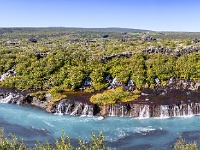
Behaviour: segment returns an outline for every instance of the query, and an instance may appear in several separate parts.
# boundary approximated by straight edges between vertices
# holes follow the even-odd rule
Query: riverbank
[[[114,104],[108,104],[104,106],[97,105],[90,102],[90,97],[97,93],[76,92],[69,92],[66,99],[64,98],[52,104],[51,98],[52,99],[51,95],[47,93],[42,98],[38,98],[31,96],[31,91],[23,91],[12,89],[0,88],[0,103],[11,103],[15,104],[32,106],[40,108],[50,113],[62,114],[62,115],[85,116],[107,116],[130,117],[148,118],[151,117],[161,117],[168,118],[166,117],[188,116],[200,114],[200,101],[199,97],[200,93],[199,87],[196,86],[199,84],[188,80],[179,79],[169,82],[165,86],[157,84],[154,88],[145,88],[141,89],[141,94],[139,98],[130,102],[121,102]]]

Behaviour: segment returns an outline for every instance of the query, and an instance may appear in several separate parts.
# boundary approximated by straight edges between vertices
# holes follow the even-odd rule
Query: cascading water
[[[78,103],[80,104],[76,105],[74,109],[70,115],[76,115],[78,111],[82,104],[83,103]]]
[[[172,115],[175,117],[180,117],[181,116],[179,107],[176,105],[174,105],[173,110],[174,114]]]
[[[109,112],[108,115],[111,116],[115,116],[115,107],[112,103],[109,108]]]
[[[65,114],[70,114],[69,109],[70,111],[70,107],[73,105],[69,104],[68,105],[66,109]]]
[[[64,99],[54,105],[54,110],[55,114],[59,114],[61,115],[65,114],[72,115],[89,116],[93,116],[93,111],[94,113],[93,106],[94,105],[88,105],[87,103],[83,104],[82,102],[67,100],[68,99]]]
[[[124,115],[124,106],[121,106],[121,117],[125,116]]]
[[[169,106],[167,105],[161,105],[160,108],[160,118],[168,118],[169,116]]]
[[[62,108],[63,104],[61,103],[60,102],[57,106],[56,110],[56,114],[62,115],[63,113],[62,112]]]
[[[140,119],[149,118],[150,117],[149,112],[149,105],[145,105],[142,107],[141,105],[140,108],[139,117]]]
[[[89,108],[87,103],[86,105],[85,103],[84,108],[81,115],[84,116],[86,116]]]
[[[8,96],[2,99],[0,99],[0,103],[9,103],[13,97],[12,93],[11,95],[10,93]]]
[[[190,104],[188,104],[188,114],[186,115],[191,116],[193,116],[193,109],[192,111],[193,106],[192,108],[192,103]]]

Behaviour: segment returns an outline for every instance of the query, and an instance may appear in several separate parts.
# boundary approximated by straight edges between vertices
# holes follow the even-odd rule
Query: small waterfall
[[[149,112],[149,105],[144,105],[143,109],[142,107],[140,107],[139,118],[141,119],[145,118],[149,118],[150,117]]]
[[[89,107],[88,111],[88,115],[86,116],[93,116],[93,106],[91,107]]]
[[[0,103],[9,103],[13,97],[12,93],[11,95],[10,93],[8,96],[2,99],[0,99]]]
[[[180,108],[180,112],[181,112],[180,116],[184,116],[185,117],[186,116],[186,112],[184,107],[181,103]]]
[[[193,103],[189,104],[188,105],[188,114],[186,115],[191,116],[193,116],[193,111],[192,107],[193,109],[192,104]]]
[[[78,103],[80,104],[76,105],[73,111],[70,115],[76,115],[78,111],[82,104],[83,103]]]
[[[169,106],[167,105],[161,105],[160,108],[160,117],[163,118],[168,118],[169,116]]]
[[[178,117],[181,116],[179,107],[176,105],[174,105],[173,110],[174,114],[173,115],[174,117]]]
[[[124,115],[124,106],[121,106],[121,117],[125,116]]]
[[[88,111],[89,107],[86,103],[84,106],[84,108],[81,115],[84,116],[86,116]]]
[[[56,112],[56,114],[60,114],[61,116],[62,112],[62,105],[64,104],[60,103],[57,105]]]
[[[68,105],[66,109],[65,114],[70,114],[69,109],[70,111],[70,107],[73,105],[69,104]]]
[[[5,73],[1,75],[0,76],[0,82],[4,80],[4,79],[8,77],[13,76],[17,73],[16,72],[14,69],[15,66],[12,67],[12,68]]]
[[[111,104],[109,108],[109,114],[107,115],[111,116],[115,116],[116,115],[115,110],[115,105]]]

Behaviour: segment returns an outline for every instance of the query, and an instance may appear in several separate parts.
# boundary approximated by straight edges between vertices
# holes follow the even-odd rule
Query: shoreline
[[[18,104],[30,107],[35,107],[45,111],[49,113],[56,113],[65,115],[82,116],[100,116],[105,117],[109,116],[124,117],[137,117],[141,118],[160,117],[172,117],[192,115],[200,114],[200,99],[199,101],[200,89],[194,90],[190,87],[177,86],[177,81],[181,81],[180,79],[173,83],[163,86],[158,84],[154,89],[148,88],[141,89],[142,94],[139,98],[130,102],[120,102],[113,104],[108,104],[104,106],[100,106],[96,104],[89,102],[89,98],[95,93],[73,92],[66,98],[60,100],[48,106],[48,100],[52,97],[46,97],[42,100],[38,98],[30,96],[31,90],[27,91],[21,91],[17,89],[0,88],[0,102]],[[9,100],[7,96],[11,95]]]

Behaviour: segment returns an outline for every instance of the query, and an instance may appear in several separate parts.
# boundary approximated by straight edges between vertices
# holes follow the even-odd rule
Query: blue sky
[[[116,27],[128,28],[147,29],[157,31],[191,31],[200,32],[200,0],[0,0],[0,27],[78,27],[93,28]]]

